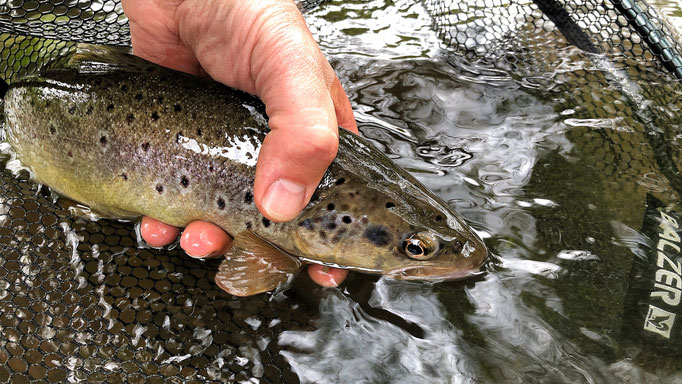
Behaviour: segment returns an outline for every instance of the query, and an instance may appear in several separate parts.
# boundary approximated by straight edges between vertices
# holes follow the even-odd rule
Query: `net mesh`
[[[166,383],[219,382],[247,382],[255,376],[263,383],[299,383],[280,351],[277,341],[281,331],[312,330],[310,322],[315,315],[299,305],[294,308],[289,300],[273,300],[266,294],[243,298],[233,297],[217,287],[213,281],[218,261],[206,263],[188,257],[179,249],[168,250],[138,249],[134,225],[106,220],[92,221],[79,215],[70,202],[60,198],[56,204],[46,189],[38,190],[24,170],[15,177],[0,158],[0,333],[0,382]]]
[[[449,50],[492,63],[499,63],[510,56],[510,52],[515,53],[514,61],[525,60],[530,64],[520,68],[514,66],[510,69],[530,72],[550,69],[558,63],[546,62],[544,54],[563,46],[571,45],[589,53],[600,53],[613,56],[622,55],[643,64],[659,66],[677,77],[682,77],[682,64],[678,40],[673,29],[660,18],[654,8],[641,1],[633,0],[606,1],[538,0],[527,2],[511,0],[426,0],[425,5],[433,17],[435,27]]]
[[[35,191],[33,184],[4,170],[0,174],[0,288],[6,294],[0,302],[0,329],[4,336],[0,341],[0,381],[61,381],[65,380],[95,382],[146,382],[233,381],[246,380],[254,374],[254,362],[260,363],[259,374],[264,382],[298,382],[275,345],[280,329],[310,328],[305,311],[271,301],[265,295],[239,300],[215,289],[209,278],[216,268],[181,256],[178,251],[136,250],[134,228],[128,224],[103,221],[95,223],[78,219],[68,210]],[[665,83],[664,98],[654,84],[667,74],[682,78],[679,43],[674,32],[646,2],[632,0],[610,1],[427,0],[423,1],[451,57],[472,60],[517,76],[527,87],[533,87],[533,77],[567,65],[566,57],[582,58],[583,54],[608,56],[619,67],[638,71],[639,76],[653,81],[642,83],[644,94],[656,101],[653,109],[634,114],[643,118],[622,123],[646,132],[645,123],[680,123],[680,118],[655,107],[681,103],[675,84]],[[77,42],[130,46],[128,22],[118,1],[56,0],[11,0],[0,3],[0,75],[8,82],[58,63],[74,49]],[[621,91],[606,88],[612,81],[599,70],[584,70],[552,76],[555,97],[567,94],[564,104],[576,109],[576,117],[589,118],[611,113],[613,105],[633,108]],[[575,140],[588,138],[594,149],[613,146],[616,153],[626,153],[624,148],[641,147],[640,143],[620,144],[620,140],[586,129]],[[300,2],[301,10],[311,9],[322,1]],[[556,55],[563,49],[579,49],[580,55]],[[592,83],[581,85],[583,91],[565,92],[580,81]],[[606,164],[603,173],[616,172],[618,164]],[[594,104],[595,98],[626,102]],[[80,284],[70,287],[63,283],[85,277]],[[624,154],[622,169],[632,168]],[[256,322],[274,325],[253,328]],[[240,357],[249,357],[249,363],[241,364]],[[100,267],[110,268],[105,278]],[[673,171],[679,160],[667,165]],[[74,247],[81,253],[74,260]],[[645,166],[658,171],[655,164]]]

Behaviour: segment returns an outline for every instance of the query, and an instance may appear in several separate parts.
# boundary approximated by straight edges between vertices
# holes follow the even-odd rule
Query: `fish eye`
[[[439,249],[438,242],[434,235],[425,231],[421,233],[417,233],[407,237],[403,242],[402,247],[405,254],[409,257],[418,260],[427,260],[434,256]]]

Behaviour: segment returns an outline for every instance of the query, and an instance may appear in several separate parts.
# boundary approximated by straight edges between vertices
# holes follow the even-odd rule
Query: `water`
[[[665,326],[644,333],[640,302],[663,308],[671,289],[651,298],[648,291],[656,280],[641,264],[656,254],[654,240],[666,236],[670,242],[658,280],[675,287],[675,232],[654,207],[677,204],[681,93],[676,85],[648,70],[626,73],[617,57],[589,60],[574,49],[549,42],[529,46],[529,57],[498,61],[499,69],[449,52],[422,6],[410,0],[332,1],[305,17],[347,90],[362,133],[456,209],[476,228],[492,252],[487,274],[475,280],[434,285],[394,281],[352,273],[340,289],[320,289],[302,275],[288,292],[239,300],[217,290],[210,277],[217,265],[186,258],[176,250],[137,249],[133,225],[102,220],[95,222],[52,202],[29,185],[0,173],[0,248],[0,311],[0,380],[19,379],[21,374],[58,381],[159,382],[210,381],[241,382],[560,383],[682,383],[678,343],[664,343]],[[521,23],[507,30],[523,39],[550,42],[542,32],[528,32]],[[665,3],[663,11],[675,25],[681,25],[679,3]],[[487,7],[478,14],[496,15],[495,7]]]
[[[661,110],[652,109],[655,85],[643,86],[618,70],[620,63],[578,61],[574,51],[556,49],[569,60],[557,72],[539,80],[512,72],[469,71],[452,65],[424,10],[410,1],[333,2],[306,18],[348,91],[362,133],[461,213],[485,239],[492,255],[489,273],[477,281],[432,286],[356,277],[339,289],[323,292],[315,331],[290,331],[278,337],[284,355],[302,382],[607,383],[682,383],[677,346],[667,348],[638,339],[642,321],[636,299],[651,303],[654,299],[638,296],[636,288],[650,283],[646,277],[637,277],[632,265],[646,258],[658,222],[651,223],[654,196],[664,205],[678,202],[674,187],[680,173],[656,166],[657,150],[648,140],[658,128]],[[679,98],[667,104],[669,123],[676,126]],[[672,22],[679,24],[679,5],[671,3],[663,13],[672,15]],[[652,116],[648,123],[637,120],[637,115]],[[666,150],[675,153],[679,147],[673,142]]]

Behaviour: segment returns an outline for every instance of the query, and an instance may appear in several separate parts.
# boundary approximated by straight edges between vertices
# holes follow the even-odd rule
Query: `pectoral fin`
[[[300,269],[302,264],[297,258],[288,255],[249,232],[242,232],[235,238],[233,247],[225,256],[225,260],[221,263],[215,278],[216,283],[225,291],[235,296],[248,296],[272,290],[295,276]]]

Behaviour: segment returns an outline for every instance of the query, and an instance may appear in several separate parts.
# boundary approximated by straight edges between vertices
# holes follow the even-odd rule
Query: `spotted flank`
[[[305,263],[316,263],[402,279],[436,281],[462,278],[478,273],[488,254],[485,245],[455,211],[361,137],[341,129],[338,155],[327,171],[309,203],[295,220],[285,223],[273,222],[262,216],[255,205],[252,187],[259,150],[268,131],[264,107],[257,98],[209,80],[175,72],[110,48],[82,45],[64,69],[48,70],[12,83],[5,96],[6,134],[17,159],[32,170],[37,181],[109,218],[133,218],[145,215],[180,228],[197,219],[215,223],[235,238],[235,248],[221,265],[215,279],[221,288],[236,295],[250,295],[271,290],[291,280]]]

